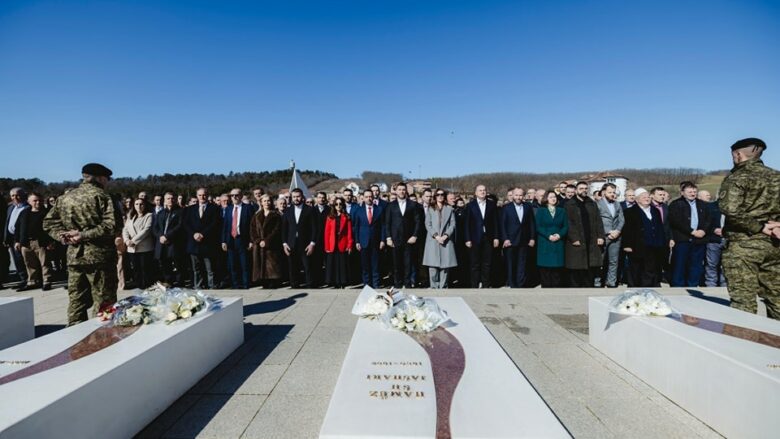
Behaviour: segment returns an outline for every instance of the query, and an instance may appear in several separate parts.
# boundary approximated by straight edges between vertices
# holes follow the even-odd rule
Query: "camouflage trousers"
[[[756,295],[763,300],[767,309],[767,316],[773,319],[780,320],[780,247],[768,239],[752,239],[750,240],[728,241],[722,255],[722,263],[726,279],[732,307],[738,309],[752,313],[757,313]]]
[[[68,327],[88,320],[87,310],[91,308],[93,318],[104,304],[113,304],[117,299],[117,267],[113,264],[98,266],[68,266],[68,292],[69,298],[68,313]]]

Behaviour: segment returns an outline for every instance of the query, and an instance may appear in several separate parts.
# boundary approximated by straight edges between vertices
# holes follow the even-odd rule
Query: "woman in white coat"
[[[127,252],[131,262],[133,270],[133,277],[136,288],[146,288],[151,285],[152,281],[153,257],[154,245],[154,237],[151,231],[153,220],[153,216],[151,212],[150,206],[145,200],[139,199],[135,199],[133,205],[133,209],[128,215],[123,228],[122,237],[127,247]]]
[[[436,289],[446,288],[449,269],[457,266],[457,262],[453,240],[456,229],[456,222],[453,210],[446,202],[446,191],[437,188],[434,192],[434,200],[429,207],[425,216],[425,225],[427,232],[427,236],[424,249],[423,264],[429,268],[430,287]]]

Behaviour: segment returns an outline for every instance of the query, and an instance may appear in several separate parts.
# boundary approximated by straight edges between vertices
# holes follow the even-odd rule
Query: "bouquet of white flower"
[[[385,325],[392,328],[407,332],[427,333],[433,330],[450,319],[433,299],[426,299],[410,295],[400,301],[388,312],[384,314],[381,318]]]
[[[622,294],[614,298],[610,304],[610,311],[620,314],[639,316],[666,316],[674,312],[670,302],[655,291],[651,289],[639,289],[637,290],[628,290]]]
[[[368,286],[365,286],[356,300],[352,310],[352,314],[365,318],[374,319],[386,313],[393,304],[392,289],[386,293],[381,293]]]
[[[101,319],[110,321],[109,325],[124,326],[132,326],[162,322],[168,324],[178,320],[189,318],[205,309],[213,309],[219,305],[219,300],[198,291],[174,288],[167,288],[158,284],[136,295],[120,300],[109,310],[103,312]]]
[[[362,309],[361,317],[372,319],[374,319],[386,313],[390,309],[392,302],[388,296],[384,295],[376,295],[369,299],[365,304]]]

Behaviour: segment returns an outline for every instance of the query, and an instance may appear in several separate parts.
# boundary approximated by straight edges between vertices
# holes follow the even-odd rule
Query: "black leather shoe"
[[[49,283],[45,284],[44,284],[42,288],[43,291],[48,291],[52,289],[52,285]]]
[[[23,284],[16,288],[17,293],[18,292],[23,292],[35,288],[26,284]]]

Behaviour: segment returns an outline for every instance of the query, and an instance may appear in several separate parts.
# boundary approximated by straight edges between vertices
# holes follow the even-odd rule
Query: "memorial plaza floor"
[[[218,296],[243,296],[245,343],[141,432],[140,438],[286,438],[297,439],[317,437],[357,320],[349,312],[360,289],[334,290],[273,290],[252,289],[213,291]],[[639,437],[677,438],[720,437],[719,434],[609,359],[588,344],[587,297],[613,294],[623,290],[592,289],[588,290],[561,289],[545,290],[537,289],[446,290],[440,293],[429,290],[417,290],[424,296],[462,296],[573,436],[579,438],[616,438]],[[65,323],[66,291],[61,287],[45,292],[39,290],[22,293],[2,289],[0,296],[34,296],[37,337],[61,329]],[[665,295],[693,295],[728,305],[726,288],[702,288],[695,290],[665,288],[658,291]],[[207,345],[192,349],[209,349]]]

